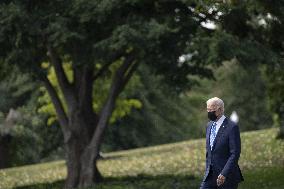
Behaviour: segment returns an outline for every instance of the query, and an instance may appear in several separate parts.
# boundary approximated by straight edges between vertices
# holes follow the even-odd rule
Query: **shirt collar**
[[[220,117],[216,123],[217,125],[221,125],[226,117],[223,115],[222,114],[221,119]]]

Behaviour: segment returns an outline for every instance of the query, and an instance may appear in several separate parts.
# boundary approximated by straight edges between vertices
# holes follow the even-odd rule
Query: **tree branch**
[[[98,69],[98,72],[94,75],[92,80],[94,81],[105,73],[109,67],[113,62],[108,62],[106,65],[105,63],[99,71]]]
[[[130,79],[135,71],[136,71],[139,65],[139,62],[134,62],[128,70],[126,74],[123,79],[120,91],[121,91],[123,90]]]
[[[56,75],[58,80],[59,85],[62,90],[62,92],[66,100],[67,104],[70,102],[71,102],[70,96],[72,88],[72,86],[69,82],[66,75],[62,65],[62,61],[60,57],[58,55],[55,50],[52,46],[48,44],[47,46],[48,52],[48,57],[50,58],[50,62],[51,62],[55,70]],[[74,98],[73,99],[74,101]]]
[[[103,67],[94,75],[93,80],[94,81],[99,77],[103,75],[106,72],[110,65],[114,63],[114,61],[118,59],[124,55],[125,55],[125,51],[124,50],[118,51],[111,56],[107,58],[109,59],[105,60],[107,63],[103,65]]]
[[[99,115],[99,120],[96,128],[93,134],[92,139],[88,147],[93,149],[92,156],[91,158],[95,158],[99,150],[101,141],[102,141],[103,134],[113,111],[115,107],[115,103],[116,99],[130,77],[133,73],[138,64],[137,65],[133,65],[133,64],[134,56],[130,55],[117,70],[112,80],[112,82],[108,95],[107,99]],[[126,78],[124,75],[127,73]],[[131,67],[132,65],[135,67]]]
[[[64,136],[64,140],[66,143],[69,139],[71,134],[68,128],[68,118],[64,110],[63,106],[57,93],[52,85],[48,79],[49,78],[43,77],[42,80],[43,83],[48,92],[56,111],[58,118]]]

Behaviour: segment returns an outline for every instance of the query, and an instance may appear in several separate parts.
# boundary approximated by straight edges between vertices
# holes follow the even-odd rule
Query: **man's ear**
[[[221,115],[222,111],[221,107],[220,107],[216,110],[218,110],[218,116]]]

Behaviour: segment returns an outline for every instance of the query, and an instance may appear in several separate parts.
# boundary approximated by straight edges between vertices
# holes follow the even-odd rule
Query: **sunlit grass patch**
[[[55,161],[57,162],[44,163],[26,166],[17,167],[6,169],[0,170],[0,189],[13,188],[11,187],[28,185],[36,183],[51,183],[58,180],[64,179],[66,175],[66,171],[65,162],[63,161]]]

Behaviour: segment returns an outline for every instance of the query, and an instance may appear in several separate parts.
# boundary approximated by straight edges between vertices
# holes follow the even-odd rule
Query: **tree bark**
[[[69,124],[70,122],[69,128],[73,128],[71,133],[72,133],[70,138],[66,144],[65,143],[66,151],[67,174],[67,178],[65,182],[65,189],[74,188],[78,187],[80,180],[81,175],[84,170],[82,168],[82,163],[85,161],[82,161],[82,155],[87,147],[91,139],[89,131],[92,126],[95,126],[90,124],[96,123],[96,116],[90,116],[90,114],[86,114],[84,109],[80,109],[78,105],[78,109],[74,108],[75,111],[70,115],[70,119]],[[102,178],[95,165],[93,168],[94,175],[97,177],[92,180],[99,182]]]

